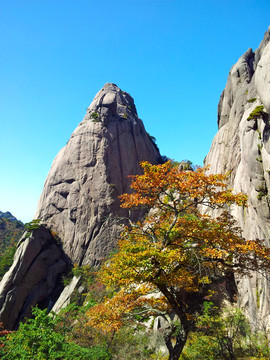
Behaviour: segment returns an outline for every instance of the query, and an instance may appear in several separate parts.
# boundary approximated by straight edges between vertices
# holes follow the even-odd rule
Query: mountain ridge
[[[24,223],[22,222],[15,217],[12,213],[8,211],[4,212],[0,211],[0,218],[4,218],[8,219],[12,221],[17,221],[21,223],[22,224]]]

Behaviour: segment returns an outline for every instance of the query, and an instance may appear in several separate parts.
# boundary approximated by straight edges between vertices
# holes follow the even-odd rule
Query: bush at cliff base
[[[179,360],[217,360],[222,359],[226,360],[237,359],[254,360],[258,359],[265,360],[270,358],[270,351],[266,332],[262,331],[258,331],[252,332],[249,324],[246,318],[240,309],[229,307],[224,309],[221,314],[216,307],[211,303],[204,303],[204,314],[198,318],[197,331],[191,334]]]
[[[93,346],[89,348],[84,348],[73,342],[69,341],[68,336],[68,332],[64,334],[55,331],[59,320],[57,316],[55,317],[47,315],[47,310],[41,310],[35,307],[33,310],[34,319],[28,319],[25,323],[21,323],[18,330],[7,335],[6,339],[2,338],[3,347],[0,348],[0,355],[1,359],[8,360],[20,359],[53,360],[59,359],[68,360],[108,360],[112,357],[106,350],[105,348],[98,346]]]

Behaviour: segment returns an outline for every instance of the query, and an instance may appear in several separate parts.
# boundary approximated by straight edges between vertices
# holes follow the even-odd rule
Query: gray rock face
[[[55,297],[62,289],[60,276],[67,268],[68,263],[64,254],[52,236],[50,231],[42,225],[40,228],[33,231],[31,236],[24,234],[19,242],[17,251],[16,251],[13,264],[9,270],[4,276],[0,284],[0,320],[6,329],[14,329],[23,318],[31,315],[31,307],[37,304],[47,307],[56,300]]]
[[[270,213],[269,202],[270,180],[270,73],[270,27],[259,47],[255,52],[250,49],[240,58],[230,71],[226,87],[221,96],[218,108],[218,120],[219,130],[213,141],[210,151],[206,158],[205,164],[210,164],[210,171],[214,173],[222,173],[230,171],[230,183],[237,192],[243,191],[249,195],[249,207],[245,209],[233,209],[232,211],[238,220],[243,230],[244,237],[248,239],[261,239],[269,246],[270,232]],[[253,279],[238,279],[239,299],[240,306],[245,308],[255,325],[258,320],[270,326],[270,284],[266,277],[255,273]],[[259,106],[265,106],[258,116],[249,116]]]
[[[106,84],[94,99],[82,121],[72,135],[68,143],[60,152],[54,161],[44,186],[36,216],[46,225],[34,230],[31,236],[24,234],[19,243],[13,264],[0,283],[0,320],[7,329],[14,329],[23,318],[31,315],[31,307],[37,304],[50,308],[57,299],[62,289],[60,277],[68,268],[70,259],[73,263],[96,265],[113,249],[123,225],[128,218],[134,219],[140,215],[121,209],[118,195],[129,191],[130,180],[127,176],[141,173],[139,162],[146,160],[156,165],[160,160],[160,155],[157,147],[145,130],[142,121],[138,118],[134,102],[130,95],[122,91],[115,84]],[[55,311],[67,304],[76,284],[76,278],[62,295],[55,307]],[[60,246],[55,239],[62,241]]]
[[[57,300],[52,309],[52,312],[57,314],[61,311],[59,310],[66,308],[71,302],[71,298],[72,296],[76,291],[80,293],[85,289],[83,286],[79,286],[80,284],[80,277],[78,277],[74,276],[71,281],[63,290]]]
[[[125,192],[129,192],[130,180],[127,175],[142,173],[138,162],[146,160],[156,165],[160,160],[160,154],[155,144],[145,130],[142,122],[138,117],[134,102],[131,96],[113,84],[107,83],[98,93],[89,107],[83,120],[73,133],[67,144],[56,157],[46,180],[37,211],[36,216],[48,225],[61,239],[65,253],[69,256],[73,263],[96,265],[110,252],[115,245],[124,221],[123,219],[133,215],[126,210],[120,208],[118,196]]]

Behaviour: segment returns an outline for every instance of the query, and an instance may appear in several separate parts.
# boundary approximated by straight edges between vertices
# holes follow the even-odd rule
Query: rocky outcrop
[[[130,179],[128,175],[139,174],[141,170],[139,164],[142,160],[146,160],[154,164],[160,162],[160,154],[154,142],[145,130],[142,122],[138,117],[132,96],[121,90],[115,84],[107,83],[98,93],[89,107],[83,120],[72,134],[69,141],[56,157],[46,180],[37,211],[36,217],[45,222],[61,240],[65,252],[73,262],[79,265],[96,265],[112,250],[115,245],[123,224],[129,216],[135,216],[120,207],[118,196],[125,192],[129,192]]]
[[[41,226],[30,233],[25,232],[20,241],[15,255],[13,264],[9,270],[4,276],[0,284],[0,321],[6,329],[14,329],[23,318],[31,315],[31,307],[37,304],[44,307],[50,307],[54,302],[62,289],[61,276],[67,269],[68,265],[67,259],[51,233],[46,227]]]
[[[79,276],[73,276],[73,277],[69,284],[65,286],[65,287],[58,298],[52,309],[52,312],[57,314],[61,311],[59,310],[66,308],[71,302],[72,296],[74,293],[76,297],[77,294],[81,295],[81,293],[85,290],[84,286],[80,284],[81,277]]]
[[[145,129],[142,122],[138,117],[132,97],[113,84],[107,83],[98,93],[89,107],[83,120],[72,134],[70,139],[54,160],[43,189],[36,216],[45,225],[33,231],[32,235],[25,233],[20,241],[12,266],[0,284],[0,320],[7,329],[14,329],[20,320],[29,315],[31,307],[37,304],[48,307],[54,304],[62,289],[60,275],[66,271],[70,261],[79,265],[97,265],[113,249],[122,228],[129,218],[135,219],[140,215],[121,208],[118,196],[125,192],[129,192],[130,179],[128,175],[140,174],[141,170],[139,163],[146,160],[154,164],[158,163],[161,159],[157,146]],[[67,303],[73,288],[69,287],[62,295],[55,310]]]
[[[244,210],[239,208],[231,210],[238,220],[243,230],[244,237],[248,239],[260,239],[269,245],[270,233],[270,209],[269,205],[270,177],[270,69],[270,28],[265,34],[263,41],[254,53],[250,48],[231,69],[225,89],[221,95],[218,107],[218,120],[219,130],[213,141],[210,151],[206,158],[205,163],[210,165],[210,171],[216,173],[222,173],[230,171],[230,181],[232,186],[237,192],[242,191],[249,195],[249,207]],[[270,326],[270,284],[266,277],[255,273],[253,278],[238,279],[239,305],[246,310],[255,325],[258,320]]]

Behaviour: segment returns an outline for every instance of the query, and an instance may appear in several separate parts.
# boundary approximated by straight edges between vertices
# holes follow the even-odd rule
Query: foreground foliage
[[[88,321],[85,315],[91,306],[98,305],[104,296],[112,297],[111,288],[106,289],[96,280],[93,269],[87,266],[74,268],[73,273],[82,274],[84,280],[82,284],[85,288],[84,300],[82,306],[80,296],[75,294],[73,298],[74,302],[67,307],[58,315],[54,317],[43,310],[33,309],[34,318],[21,325],[16,332],[0,331],[0,359],[60,359],[105,360],[165,360],[167,357],[159,346],[165,346],[161,335],[164,329],[154,331],[145,329],[142,324],[134,322],[127,326],[120,327],[119,331],[111,332],[99,331],[88,325]],[[247,321],[239,309],[230,308],[220,313],[219,309],[210,303],[205,302],[203,315],[198,318],[196,331],[189,334],[188,339],[180,360],[199,360],[244,359],[248,360],[262,359],[267,360],[270,356],[266,335],[262,333],[252,334]]]
[[[47,311],[34,308],[33,311],[34,319],[28,319],[25,323],[21,323],[18,331],[13,332],[7,336],[6,340],[2,340],[4,345],[0,350],[1,359],[11,360],[16,359],[39,359],[37,360],[57,359],[74,360],[72,359],[87,360],[109,360],[111,357],[109,353],[101,346],[93,346],[89,348],[85,348],[69,340],[69,329],[62,328],[61,331],[57,331],[57,326],[60,320],[58,317],[48,316]]]
[[[235,309],[231,307],[224,309],[222,313],[211,303],[205,303],[205,307],[203,315],[198,320],[197,331],[191,334],[180,360],[213,360],[258,359],[270,359],[270,351],[267,336],[265,332],[261,331],[252,332],[249,323],[243,314],[240,309]]]
[[[131,186],[135,193],[121,195],[122,208],[143,208],[150,211],[142,222],[131,224],[124,232],[119,243],[119,251],[106,262],[101,271],[100,278],[103,283],[109,286],[117,285],[119,291],[112,297],[90,309],[88,313],[89,324],[106,333],[114,333],[126,324],[134,323],[134,319],[142,321],[152,315],[176,313],[180,323],[172,322],[170,328],[165,331],[163,336],[168,350],[170,360],[178,360],[190,332],[196,328],[196,315],[201,312],[203,301],[211,297],[212,285],[222,284],[227,275],[233,272],[243,275],[249,275],[252,270],[268,270],[270,266],[270,250],[259,241],[244,240],[234,220],[226,210],[219,217],[213,218],[200,210],[228,209],[230,205],[246,207],[247,197],[243,194],[235,194],[226,186],[227,175],[207,175],[203,168],[196,171],[184,171],[170,162],[153,166],[146,162],[141,164],[145,174],[134,177]]]
[[[157,351],[156,343],[152,341],[151,334],[152,319],[158,315],[168,317],[174,314],[178,316],[157,332],[162,338],[160,343],[167,346],[170,360],[203,359],[269,359],[269,350],[266,341],[261,336],[253,337],[246,321],[242,314],[235,311],[219,316],[219,309],[208,304],[215,299],[215,290],[224,290],[226,281],[234,273],[249,275],[252,270],[269,271],[269,251],[261,242],[242,239],[240,230],[231,216],[226,210],[231,206],[246,206],[247,198],[242,194],[234,194],[227,188],[225,175],[207,175],[204,170],[188,171],[169,162],[162,165],[153,166],[143,162],[144,175],[133,177],[132,187],[135,192],[121,196],[123,207],[146,210],[146,217],[140,222],[131,224],[123,233],[119,244],[119,248],[103,266],[97,278],[95,272],[88,267],[74,267],[72,275],[81,276],[83,291],[73,295],[71,304],[57,316],[48,316],[45,310],[33,309],[34,318],[20,325],[18,331],[12,333],[2,332],[0,347],[0,357],[7,360],[20,359],[143,360],[163,360],[168,357]],[[211,218],[206,212],[208,208],[218,210],[219,217]],[[39,225],[30,223],[30,227]]]

